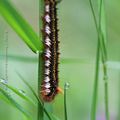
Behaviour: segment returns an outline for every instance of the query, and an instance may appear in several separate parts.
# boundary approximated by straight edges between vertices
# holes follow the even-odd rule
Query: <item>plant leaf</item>
[[[31,117],[28,111],[24,109],[21,105],[16,102],[8,92],[8,91],[3,90],[5,89],[0,88],[0,92],[6,97],[13,107],[14,106],[16,108],[26,116],[26,117],[31,118]]]
[[[31,104],[35,105],[36,107],[36,104],[25,94],[21,92],[19,92],[21,91],[9,85],[2,82],[0,82],[2,84],[7,88],[14,92],[16,94],[20,97],[25,100]]]
[[[7,103],[8,104],[10,104],[9,100],[2,94],[0,94],[0,99]]]
[[[7,0],[0,0],[0,13],[8,23],[15,31],[22,39],[31,49],[31,50],[35,52],[40,51],[42,51],[43,47],[43,45],[41,40],[41,38],[39,42],[39,38],[35,32],[32,28],[28,23],[22,16],[14,6]]]

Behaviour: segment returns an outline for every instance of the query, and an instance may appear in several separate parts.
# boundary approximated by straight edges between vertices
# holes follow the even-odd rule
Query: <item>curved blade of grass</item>
[[[96,61],[95,65],[96,63],[95,68],[95,77],[93,90],[93,94],[91,108],[91,116],[90,114],[91,120],[96,120],[96,116],[97,106],[98,92],[98,88],[99,74],[99,70],[100,64],[99,66],[100,58],[100,46],[99,37],[99,33],[97,21],[93,6],[92,1],[93,0],[89,0],[90,6],[92,13],[95,25],[98,35],[97,51],[96,54]]]
[[[31,91],[36,99],[37,99],[38,103],[42,106],[42,108],[49,119],[50,120],[52,120],[52,118],[45,108],[44,107],[42,102],[33,89],[29,84],[29,82],[28,84],[26,80],[25,82],[25,79],[20,75],[22,74],[20,74],[17,72],[16,72],[19,77],[26,85]]]
[[[30,113],[26,110],[19,104],[10,96],[8,92],[1,88],[0,87],[0,92],[6,97],[11,104],[13,106],[19,110],[21,112],[28,118],[31,119],[31,117]]]
[[[41,39],[40,39],[30,25],[28,23],[22,16],[9,1],[10,0],[0,0],[0,13],[8,23],[14,30],[22,39],[31,49],[31,50],[35,52],[38,51],[42,51],[43,47],[43,45]],[[40,40],[39,42],[39,38]]]
[[[28,102],[33,105],[36,106],[36,103],[35,103],[25,94],[21,92],[17,89],[9,85],[2,82],[0,82],[2,84],[7,88],[14,92],[16,94],[20,97]]]
[[[0,100],[2,100],[8,104],[10,104],[9,100],[2,94],[0,94]]]

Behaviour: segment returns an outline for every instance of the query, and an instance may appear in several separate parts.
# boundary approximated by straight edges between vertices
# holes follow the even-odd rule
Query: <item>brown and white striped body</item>
[[[56,4],[57,4],[55,0],[44,0],[45,6],[44,10],[43,25],[43,31],[44,47],[45,48],[44,55],[44,79],[41,86],[42,86],[41,90],[41,95],[42,99],[46,102],[51,102],[54,98],[58,92],[58,61],[59,57],[58,46],[59,42],[58,41],[58,37],[57,20],[57,15]]]

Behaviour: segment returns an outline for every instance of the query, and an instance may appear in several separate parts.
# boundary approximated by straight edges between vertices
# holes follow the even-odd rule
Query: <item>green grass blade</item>
[[[97,23],[97,21],[93,6],[92,2],[93,1],[89,0],[90,6],[92,13],[94,21],[98,36],[97,50],[96,54],[96,58],[95,73],[95,77],[94,84],[93,93],[92,102],[91,111],[91,115],[90,113],[91,120],[96,120],[97,105],[98,93],[98,88],[99,82],[98,84],[99,80],[99,69],[100,65],[99,67],[100,57],[100,49],[99,34],[99,28],[98,30],[99,27]]]
[[[43,70],[43,66],[44,68],[43,63],[43,59],[41,54],[39,52],[38,57],[38,97],[40,95],[41,85],[43,78],[43,73],[44,75]],[[38,120],[44,120],[44,114],[43,105],[45,109],[44,103],[42,101],[42,105],[40,104],[38,104]]]
[[[25,94],[21,92],[19,92],[21,91],[9,85],[4,83],[5,82],[1,82],[4,80],[0,81],[0,83],[4,85],[7,89],[9,89],[19,96],[20,97],[28,102],[33,105],[36,106],[36,103],[35,103]]]
[[[92,2],[93,1],[89,0],[93,16],[96,28],[98,35],[98,40],[100,47],[100,51],[102,58],[103,69],[104,75],[104,79],[105,83],[104,81],[105,91],[105,106],[106,120],[109,120],[109,116],[108,101],[108,82],[107,67],[107,55],[106,40],[107,42],[106,38],[107,40],[106,35],[106,30],[105,17],[104,4],[103,0],[98,0],[99,12],[99,22],[98,26],[97,23],[96,25],[97,21],[93,7]],[[93,119],[91,118],[93,120],[97,119],[95,118],[96,114],[95,111],[94,111],[92,116],[94,116]],[[94,88],[95,86],[97,90],[97,88],[95,85]],[[97,100],[98,99],[94,100],[97,101]],[[94,110],[95,110],[96,109],[92,109]],[[95,104],[94,108],[95,106],[96,106]],[[95,94],[95,91],[94,92]]]
[[[49,119],[50,120],[52,120],[52,118],[45,108],[44,107],[43,103],[42,102],[33,89],[29,84],[29,82],[28,84],[26,80],[24,80],[24,79],[17,71],[17,74],[20,78],[26,85],[31,91],[36,99],[37,99],[38,103],[42,106],[42,108]]]
[[[96,63],[95,67],[96,65],[95,72],[95,79],[94,83],[93,96],[92,100],[91,113],[91,120],[96,120],[97,104],[98,94],[98,88],[99,82],[98,84],[99,80],[99,69],[100,65],[99,67],[100,55],[100,46],[99,41],[97,47],[96,59]]]
[[[95,14],[95,11],[93,6],[92,0],[89,0],[90,6],[92,12],[92,16],[93,16],[94,22],[95,23],[95,26],[98,36],[99,39],[98,39],[100,43],[101,55],[102,55],[102,61],[105,61],[107,59],[107,50],[106,50],[106,45],[105,44],[106,42],[105,42],[106,40],[105,41],[106,37],[105,36],[107,36],[105,35],[106,33],[105,33],[105,26],[103,26],[103,25],[106,25],[104,24],[105,23],[105,20],[104,19],[105,17],[104,14],[103,14],[103,17],[101,17],[101,11],[103,13],[103,9],[101,9],[102,8],[101,2],[99,1],[99,22],[97,22],[97,19]],[[101,22],[103,25],[101,25]],[[102,23],[104,21],[104,23]]]
[[[108,94],[108,78],[107,63],[107,45],[106,47],[107,40],[106,33],[107,35],[106,27],[106,23],[105,19],[106,21],[105,16],[105,1],[103,0],[99,0],[99,2],[101,5],[100,11],[100,15],[101,21],[100,19],[100,24],[101,28],[100,26],[101,40],[99,41],[102,41],[102,45],[100,46],[103,46],[103,50],[102,61],[103,66],[104,78],[103,77],[104,81],[104,86],[105,100],[105,112],[106,120],[110,120],[109,111],[109,103],[108,99],[109,101]]]
[[[94,21],[95,25],[95,27],[98,33],[99,33],[97,20],[95,13],[95,9],[94,11],[92,0],[89,0],[90,7]]]
[[[10,104],[9,100],[2,94],[0,94],[0,100],[2,100],[8,104]]]
[[[65,120],[68,120],[67,107],[67,90],[69,86],[69,84],[67,83],[65,83],[64,88],[64,110]]]
[[[22,39],[31,49],[31,50],[35,52],[38,51],[42,51],[43,47],[43,45],[41,40],[41,38],[39,42],[39,38],[32,28],[28,23],[22,16],[9,1],[10,0],[0,0],[0,13],[8,23],[14,30]]]
[[[12,97],[8,92],[1,88],[0,87],[0,92],[6,97],[13,107],[14,106],[16,108],[28,118],[31,119],[31,117],[30,113],[26,110],[12,98]]]

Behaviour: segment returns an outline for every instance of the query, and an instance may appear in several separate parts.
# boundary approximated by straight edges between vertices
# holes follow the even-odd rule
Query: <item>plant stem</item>
[[[100,55],[100,42],[99,38],[100,40],[99,35],[99,31],[97,23],[97,21],[94,10],[92,3],[92,2],[93,1],[89,0],[90,6],[92,13],[95,25],[95,26],[98,36],[97,50],[96,57],[96,61],[95,72],[96,70],[95,75],[94,87],[93,94],[92,102],[91,111],[91,120],[96,120],[96,116],[97,106],[98,90],[98,86],[99,74],[99,69]]]
[[[97,26],[97,21],[93,7],[92,2],[93,1],[89,0],[90,5],[94,20],[96,29],[98,34],[98,41],[100,49],[99,52],[100,50],[99,57],[101,52],[102,60],[103,67],[104,81],[104,86],[105,90],[104,88],[105,96],[105,110],[106,120],[109,120],[109,113],[108,98],[108,82],[107,67],[106,63],[107,61],[107,51],[105,42],[106,36],[105,37],[106,33],[105,26],[105,21],[103,21],[104,19],[104,13],[105,15],[103,0],[99,0],[99,23]],[[91,116],[91,120],[95,120],[97,118],[95,118],[96,116],[97,96],[94,95],[97,95],[98,82],[95,80],[94,92],[93,99],[92,107]]]
[[[43,79],[43,73],[44,75],[43,70],[43,60],[42,55],[43,54],[39,53],[38,58],[38,96],[40,96],[41,86],[40,86]],[[41,30],[43,26],[42,22],[41,17],[43,14],[43,6],[44,8],[43,4],[43,0],[39,0],[39,37],[43,37],[42,36]],[[43,106],[44,108],[44,103],[42,103],[43,105],[42,107],[41,104],[38,103],[38,120],[44,120],[44,111]]]
[[[99,68],[100,54],[100,45],[98,40],[97,50],[96,59],[96,65],[95,72],[96,70],[95,75],[95,80],[94,84],[93,97],[92,105],[91,110],[91,120],[95,120],[96,119],[96,115],[97,103],[98,91],[98,87],[99,73]]]
[[[67,89],[68,85],[67,84],[69,83],[65,83],[64,88],[64,110],[65,120],[68,120],[67,111]]]
[[[102,53],[103,53],[102,56],[103,72],[104,76],[103,81],[104,79],[104,86],[105,100],[104,98],[105,102],[105,112],[106,120],[107,120],[111,119],[109,117],[109,103],[108,98],[109,100],[108,95],[108,79],[107,66],[106,61],[107,63],[107,50],[105,42],[106,43],[105,39],[106,41],[106,31],[105,26],[106,26],[104,14],[105,15],[104,1],[102,0],[100,0],[100,8],[101,6],[100,11],[100,30],[99,28],[101,38],[100,41],[102,45],[101,45],[103,49],[101,49]]]
[[[40,91],[41,87],[40,86],[43,79],[43,63],[42,56],[39,52],[38,59],[38,97],[40,95]],[[43,120],[44,118],[44,113],[43,106],[42,105],[38,103],[38,120]]]
[[[94,10],[93,5],[91,0],[89,0],[89,2],[92,14],[94,21],[96,30],[99,34],[98,28],[96,16]]]

